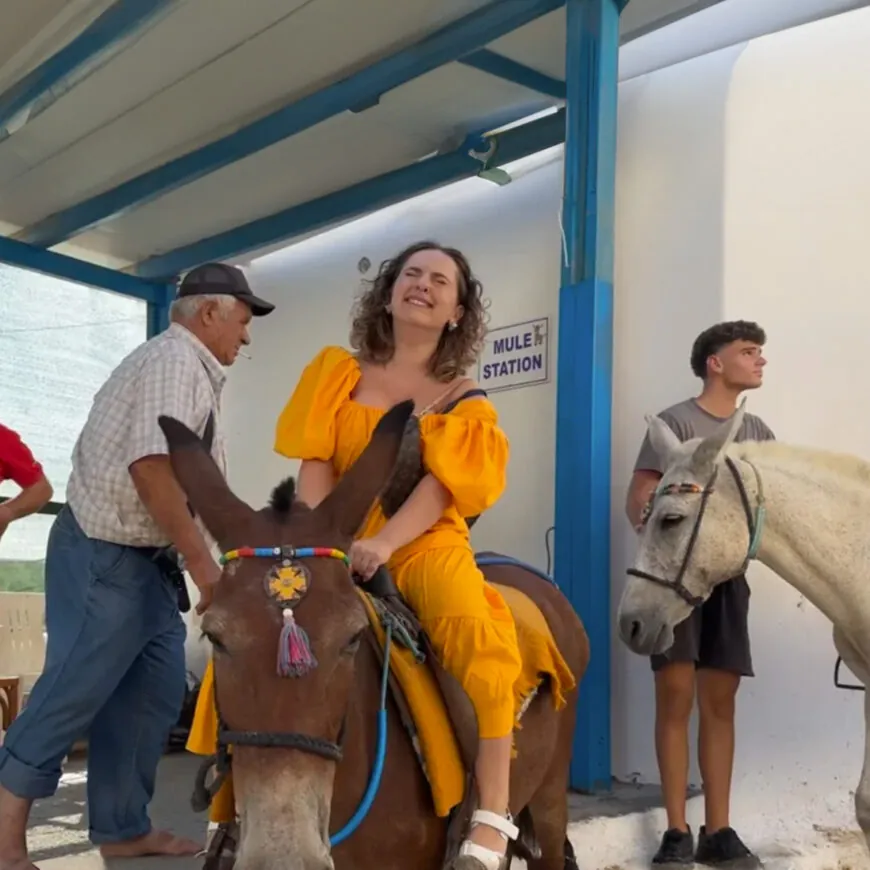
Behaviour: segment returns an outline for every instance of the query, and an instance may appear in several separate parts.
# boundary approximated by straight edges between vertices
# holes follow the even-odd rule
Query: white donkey
[[[741,573],[751,559],[757,558],[815,604],[833,622],[835,647],[849,668],[868,687],[870,673],[870,463],[851,456],[771,442],[732,443],[744,416],[745,399],[734,416],[709,437],[682,443],[659,417],[647,417],[651,441],[666,470],[646,511],[637,555],[620,603],[617,618],[621,640],[637,654],[663,653],[673,642],[674,628],[708,598],[716,585]],[[865,762],[855,796],[857,820],[870,848],[870,690],[865,695]]]

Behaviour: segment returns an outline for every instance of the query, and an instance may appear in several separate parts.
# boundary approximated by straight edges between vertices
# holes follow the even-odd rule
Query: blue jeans
[[[64,506],[54,523],[49,536],[45,566],[47,649],[44,671],[34,686],[28,704],[9,729],[0,752],[0,784],[19,797],[33,799],[49,797],[57,790],[63,760],[76,740],[88,735],[88,800],[90,839],[95,843],[109,843],[143,836],[151,830],[147,809],[153,795],[157,768],[170,729],[179,717],[186,686],[184,651],[185,628],[178,609],[176,590],[150,559],[150,552],[87,538],[69,508]]]

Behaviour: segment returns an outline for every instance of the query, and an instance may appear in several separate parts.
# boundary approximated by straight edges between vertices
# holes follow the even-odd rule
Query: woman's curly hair
[[[447,382],[465,373],[477,361],[484,344],[487,317],[482,292],[482,284],[473,274],[467,259],[459,250],[431,241],[420,241],[408,247],[394,257],[383,262],[375,279],[366,282],[369,286],[358,299],[355,307],[350,338],[350,343],[364,362],[383,364],[392,359],[395,348],[392,316],[387,310],[395,283],[410,257],[423,250],[437,250],[449,256],[456,265],[458,282],[458,300],[464,312],[455,329],[451,330],[445,327],[437,348],[430,361],[430,373],[440,381]]]

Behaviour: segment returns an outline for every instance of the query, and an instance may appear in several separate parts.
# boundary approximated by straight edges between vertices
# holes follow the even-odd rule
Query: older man
[[[52,498],[53,490],[44,473],[42,466],[34,457],[31,451],[14,430],[0,424],[0,482],[11,480],[21,489],[20,493],[0,503],[0,539],[12,522],[38,512]]]
[[[88,804],[91,839],[106,857],[195,854],[202,846],[152,828],[148,813],[158,764],[169,730],[179,716],[185,689],[184,628],[178,607],[186,592],[174,558],[167,558],[167,546],[174,546],[200,593],[199,610],[208,605],[210,587],[220,574],[205,533],[192,514],[169,463],[166,443],[157,422],[159,415],[171,415],[210,440],[213,457],[225,469],[224,443],[219,414],[225,371],[248,341],[250,318],[269,314],[275,307],[253,295],[241,270],[221,264],[207,264],[189,273],[179,287],[168,330],[143,344],[123,360],[97,394],[88,419],[74,449],[67,501],[50,531],[46,562],[46,619],[48,639],[45,667],[21,716],[13,724],[0,751],[0,870],[35,870],[27,857],[25,831],[32,800],[51,796],[57,788],[63,759],[77,739],[88,734]]]

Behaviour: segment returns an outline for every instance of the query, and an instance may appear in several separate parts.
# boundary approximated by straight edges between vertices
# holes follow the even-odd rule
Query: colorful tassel
[[[292,609],[287,608],[283,610],[284,622],[279,640],[278,659],[278,675],[285,677],[289,676],[298,677],[317,667],[317,662],[311,650],[307,635],[304,630],[295,620]]]

